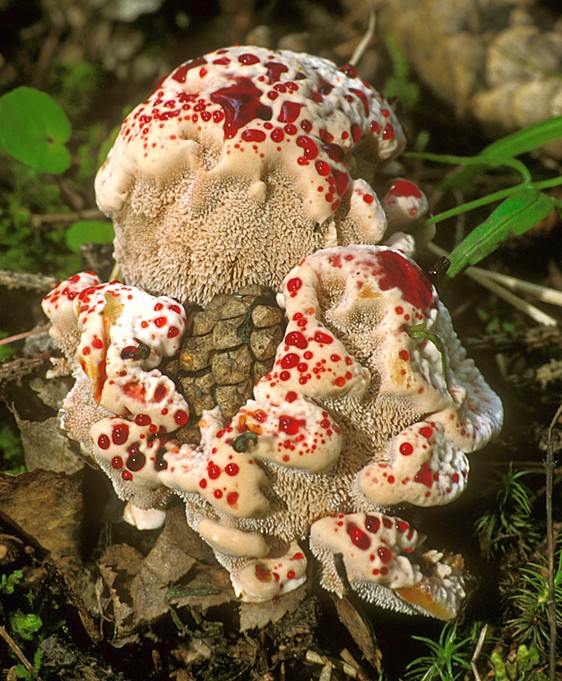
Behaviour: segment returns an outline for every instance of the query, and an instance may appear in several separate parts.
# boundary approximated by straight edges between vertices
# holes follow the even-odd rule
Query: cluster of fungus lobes
[[[446,619],[455,616],[464,596],[462,558],[424,549],[416,531],[403,519],[386,514],[402,503],[426,506],[450,503],[465,489],[468,470],[466,454],[479,448],[501,427],[502,406],[462,348],[433,287],[411,259],[414,223],[428,209],[424,194],[408,180],[397,179],[380,201],[369,184],[376,164],[394,157],[405,143],[402,130],[385,100],[350,67],[340,67],[312,56],[236,46],[187,62],[161,81],[149,98],[127,117],[110,155],[96,178],[97,203],[115,220],[115,253],[127,283],[102,284],[93,273],[82,273],[61,284],[43,300],[53,334],[73,366],[76,384],[63,403],[63,426],[94,455],[135,517],[163,509],[173,493],[185,500],[187,522],[212,547],[219,562],[228,569],[237,596],[248,602],[264,602],[297,588],[306,580],[307,560],[302,541],[309,535],[311,553],[320,561],[324,588],[342,595],[348,582],[364,599],[402,612],[422,612]],[[182,442],[181,429],[189,421],[188,403],[175,383],[158,369],[162,360],[177,355],[187,321],[181,300],[204,305],[217,293],[227,294],[255,284],[276,289],[288,323],[268,373],[261,373],[250,397],[226,419],[218,407],[202,412],[199,443]],[[386,246],[377,246],[385,232],[391,235]],[[339,555],[348,579],[335,566]]]
[[[187,322],[184,307],[168,296],[154,297],[139,289],[114,282],[103,284],[93,272],[83,272],[61,283],[43,299],[43,309],[52,322],[51,333],[72,363],[75,385],[63,402],[63,427],[81,443],[88,442],[92,423],[115,414],[125,415],[140,424],[148,424],[151,439],[157,434],[158,427],[173,431],[185,424],[189,416],[188,405],[171,380],[157,369],[163,359],[177,353]],[[112,431],[111,440],[99,440],[97,446],[108,449],[126,438],[126,427]],[[123,471],[123,479],[132,478],[131,473],[143,458],[131,449],[128,458],[128,469]]]
[[[45,303],[56,336],[61,337],[60,319],[67,323],[68,290],[75,296],[73,333],[80,331],[79,342],[67,345],[90,380],[93,399],[112,414],[92,416],[88,437],[78,434],[111,478],[119,495],[141,509],[155,507],[172,491],[185,499],[187,521],[213,549],[220,563],[229,570],[235,591],[244,601],[261,602],[291,591],[306,580],[306,556],[298,541],[310,534],[310,549],[322,565],[322,585],[341,595],[345,587],[333,557],[340,553],[351,587],[369,601],[405,612],[425,612],[445,619],[454,617],[464,596],[461,559],[423,549],[416,531],[405,520],[382,513],[397,504],[436,505],[453,501],[465,487],[468,469],[465,453],[480,448],[501,426],[502,406],[462,348],[436,292],[417,265],[404,254],[386,246],[357,245],[320,250],[306,258],[285,277],[278,300],[289,321],[271,370],[254,387],[254,396],[226,423],[217,409],[203,413],[200,445],[180,443],[172,433],[188,415],[183,399],[147,359],[168,355],[177,349],[175,330],[183,327],[178,304],[119,284],[90,286],[76,294],[82,275],[60,285]],[[84,350],[101,338],[106,373],[83,364]],[[76,420],[77,399],[66,400],[67,420]],[[159,385],[167,386],[163,399],[154,399]],[[147,303],[142,312],[136,303],[145,297]],[[166,326],[156,321],[166,310]],[[132,350],[142,346],[144,360]]]
[[[128,115],[109,156],[96,177],[96,194],[99,207],[113,218],[116,234],[115,255],[127,282],[153,292],[205,304],[215,293],[231,293],[250,283],[277,288],[287,272],[304,257],[321,248],[354,243],[378,243],[387,226],[387,216],[370,185],[377,165],[398,155],[406,140],[395,114],[377,91],[359,77],[354,66],[337,67],[332,62],[308,55],[248,46],[222,49],[183,64],[163,79],[148,98]],[[390,203],[395,203],[396,193],[405,190],[415,214],[424,199],[414,184],[395,185]]]

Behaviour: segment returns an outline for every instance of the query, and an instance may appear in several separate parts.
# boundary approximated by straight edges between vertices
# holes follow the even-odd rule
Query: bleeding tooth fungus
[[[63,403],[64,428],[96,458],[135,517],[164,508],[172,493],[184,499],[188,524],[211,546],[242,601],[263,602],[293,590],[306,580],[307,558],[299,542],[309,535],[311,553],[320,561],[322,586],[342,596],[345,587],[333,561],[341,553],[349,583],[364,599],[390,609],[453,619],[465,597],[462,558],[420,548],[419,534],[406,520],[387,514],[399,505],[436,506],[454,501],[466,486],[469,466],[466,454],[482,447],[501,428],[502,405],[463,350],[433,286],[412,259],[413,237],[397,230],[411,231],[428,206],[421,190],[407,180],[396,179],[381,202],[369,184],[374,166],[395,156],[405,144],[401,127],[384,99],[350,67],[339,68],[322,58],[252,47],[232,47],[186,63],[164,78],[146,101],[129,114],[95,184],[99,205],[116,221],[115,251],[127,283],[102,284],[92,272],[76,275],[47,295],[42,306],[52,322],[52,333],[73,365],[76,384]],[[253,397],[226,423],[218,408],[203,413],[200,444],[182,444],[175,434],[189,419],[189,406],[174,382],[158,369],[163,359],[177,355],[187,322],[184,305],[169,296],[204,304],[216,293],[232,293],[249,282],[275,286],[288,323],[269,372],[254,385]],[[388,245],[377,245],[388,226],[393,233]]]

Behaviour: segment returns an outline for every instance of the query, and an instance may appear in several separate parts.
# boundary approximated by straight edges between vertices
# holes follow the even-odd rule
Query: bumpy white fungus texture
[[[176,341],[177,331],[160,336],[149,329],[164,324],[153,317],[163,313],[176,329],[175,303],[116,283],[89,288],[78,294],[76,308],[81,331],[75,352],[97,400],[115,416],[93,414],[90,432],[92,450],[121,497],[142,508],[158,505],[171,490],[185,500],[187,522],[211,545],[219,562],[229,570],[234,588],[243,600],[260,602],[293,590],[306,579],[306,558],[296,543],[312,531],[311,548],[322,564],[324,586],[341,594],[343,587],[334,564],[334,554],[341,552],[351,585],[363,598],[403,612],[420,611],[446,619],[454,617],[464,596],[462,566],[431,551],[421,554],[415,531],[402,519],[380,514],[381,509],[403,503],[423,506],[449,503],[463,491],[469,469],[466,454],[481,447],[501,428],[502,406],[459,343],[447,312],[420,268],[403,253],[385,246],[358,245],[320,250],[304,259],[285,276],[279,298],[289,321],[271,370],[255,385],[253,397],[226,423],[217,408],[202,415],[200,445],[178,443],[172,432],[187,419],[187,406],[179,420],[171,408],[183,399],[154,367],[174,350],[162,351],[160,342]],[[99,344],[105,358],[119,357],[124,374],[119,399],[103,400],[107,390],[97,363],[88,365]],[[148,386],[136,404],[124,388],[132,379],[137,387],[154,380],[161,394]]]
[[[103,451],[121,447],[128,439],[130,429],[145,427],[151,441],[160,429],[174,430],[188,421],[188,405],[171,380],[156,368],[163,358],[176,354],[186,325],[185,309],[174,300],[165,296],[156,298],[143,291],[115,282],[102,285],[95,274],[87,272],[78,274],[63,282],[43,299],[43,309],[52,322],[51,334],[61,346],[73,368],[75,386],[63,401],[62,426],[89,451],[96,453],[91,438],[91,429],[112,421],[115,415],[125,415],[134,422],[109,430],[108,434],[100,432],[95,445]],[[125,495],[142,507],[149,507],[170,493],[163,493],[161,483],[144,485],[151,492]],[[119,484],[132,473],[122,471],[119,476],[111,475],[118,492],[123,497]],[[132,468],[137,457],[134,450],[126,454]],[[106,472],[113,473],[113,467],[107,466]]]
[[[230,292],[251,283],[277,287],[292,266],[319,248],[346,243],[377,243],[386,229],[386,217],[370,184],[376,165],[397,155],[405,145],[401,126],[386,101],[348,65],[340,68],[327,60],[303,54],[244,46],[222,49],[186,63],[165,77],[146,100],[127,116],[113,148],[95,180],[98,206],[113,218],[116,232],[115,254],[126,281],[152,292],[205,303],[217,292]]]
[[[90,287],[100,285],[101,281],[94,272],[81,272],[61,282],[43,298],[42,309],[51,321],[50,334],[59,346],[67,356],[73,355],[79,342],[80,333],[76,318],[74,300],[83,289]]]
[[[366,600],[405,613],[420,612],[445,619],[451,619],[456,615],[465,595],[462,573],[453,566],[436,551],[421,553],[419,535],[405,520],[380,513],[338,513],[314,522],[311,527],[310,540],[311,549],[322,565],[322,583],[325,588],[343,597],[345,588],[335,564],[335,555],[340,554],[349,584]]]

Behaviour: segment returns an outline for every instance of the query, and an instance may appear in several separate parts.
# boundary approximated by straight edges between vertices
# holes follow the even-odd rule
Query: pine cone
[[[253,385],[271,369],[277,348],[284,335],[285,323],[283,312],[277,304],[273,290],[258,286],[248,286],[233,294],[220,294],[214,297],[204,309],[197,308],[190,313],[191,324],[183,340],[178,361],[168,366],[168,373],[179,382],[191,411],[189,423],[176,434],[181,441],[200,443],[198,423],[203,411],[219,406],[225,419],[231,418],[252,395]]]

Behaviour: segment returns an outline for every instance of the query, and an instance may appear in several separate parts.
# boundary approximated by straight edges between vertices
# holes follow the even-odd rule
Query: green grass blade
[[[548,215],[553,207],[553,202],[548,196],[535,189],[529,189],[520,192],[502,202],[490,215],[486,220],[472,231],[453,251],[450,258],[451,264],[447,273],[449,277],[453,277],[465,267],[477,263],[496,249],[500,243],[510,238],[522,234],[534,226]]]
[[[460,188],[466,185],[491,165],[498,165],[499,160],[506,161],[522,154],[527,153],[553,140],[562,138],[562,115],[540,122],[522,130],[512,133],[493,142],[482,150],[481,154],[471,159],[480,158],[481,163],[471,163],[470,167],[465,167],[452,175],[440,184],[441,188],[446,189]]]

